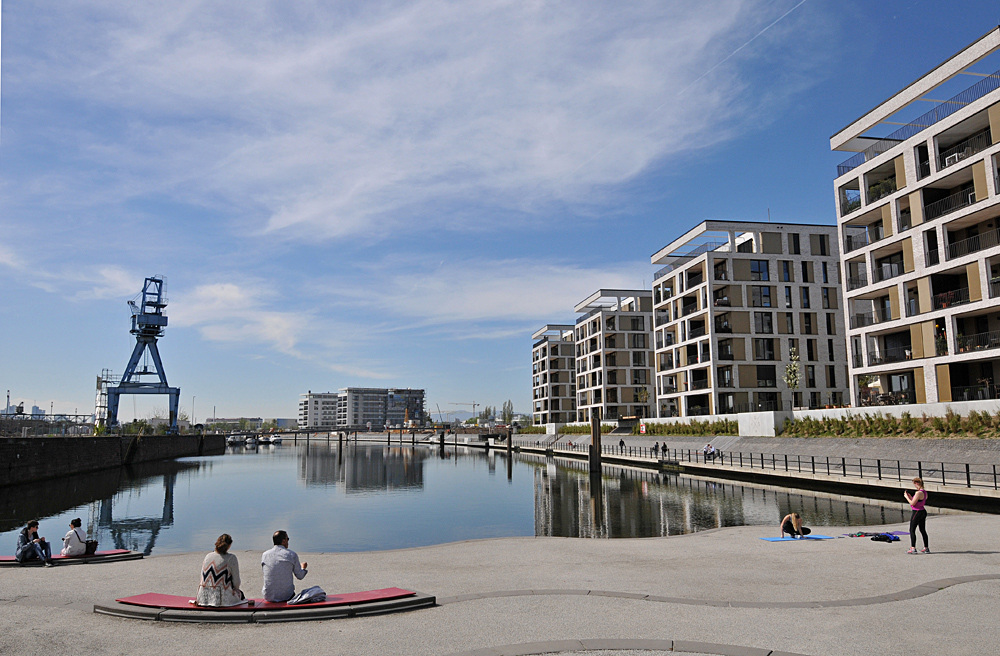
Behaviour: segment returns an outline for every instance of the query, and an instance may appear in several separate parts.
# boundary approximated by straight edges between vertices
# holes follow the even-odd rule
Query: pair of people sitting
[[[196,601],[196,605],[218,607],[235,606],[247,603],[247,599],[242,591],[238,560],[235,555],[228,553],[234,539],[228,534],[223,534],[217,539],[214,551],[206,555],[203,563],[201,581]],[[286,531],[280,530],[272,535],[273,547],[262,554],[261,564],[264,581],[262,595],[268,602],[285,602],[295,596],[293,576],[301,581],[307,574],[307,563],[300,563],[297,554],[288,548],[289,538]]]
[[[43,537],[39,536],[38,532],[39,522],[31,519],[19,534],[15,554],[16,560],[21,563],[36,559],[41,560],[46,567],[52,566],[51,544]],[[81,556],[86,554],[87,544],[86,534],[81,530],[82,522],[81,518],[75,518],[69,523],[70,528],[63,540],[62,556]]]

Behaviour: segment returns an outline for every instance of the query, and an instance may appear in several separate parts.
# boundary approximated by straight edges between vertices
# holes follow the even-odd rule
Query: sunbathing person
[[[37,530],[39,523],[35,520],[30,520],[27,525],[19,534],[15,553],[15,557],[19,563],[23,563],[29,560],[37,559],[41,559],[46,567],[52,567],[51,550],[49,543],[45,541],[45,537],[39,537]]]
[[[286,602],[295,595],[293,575],[301,581],[307,573],[307,563],[299,563],[299,557],[295,552],[288,549],[289,537],[285,531],[280,530],[273,533],[272,540],[275,546],[262,554],[263,585],[262,594],[265,600],[271,602]]]
[[[81,531],[82,521],[80,518],[75,518],[69,523],[70,529],[62,540],[64,545],[61,551],[61,555],[66,556],[81,556],[86,554],[86,534]]]
[[[786,532],[790,537],[794,538],[798,536],[805,537],[811,533],[811,529],[804,527],[799,513],[790,513],[783,518],[780,524],[782,538]]]
[[[197,595],[196,604],[200,606],[225,607],[238,605],[246,603],[245,596],[240,589],[241,584],[238,561],[235,555],[227,553],[232,544],[232,537],[228,534],[222,534],[215,543],[215,551],[207,554],[203,562],[201,581]]]

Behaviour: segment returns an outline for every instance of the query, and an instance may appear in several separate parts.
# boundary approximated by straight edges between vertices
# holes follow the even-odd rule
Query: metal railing
[[[693,339],[704,336],[706,334],[706,330],[703,326],[699,328],[692,328],[689,333],[688,339]]]
[[[715,327],[715,332],[720,333],[732,333],[732,326],[728,323],[722,323],[716,322]]]
[[[734,354],[732,350],[719,350],[718,360],[735,360]]]
[[[875,366],[889,363],[907,361],[912,359],[912,347],[895,347],[882,350],[876,353],[868,353],[868,362],[869,366]]]
[[[695,304],[689,304],[682,307],[682,316],[686,316],[698,310],[696,302]]]
[[[867,394],[863,388],[859,393],[859,407],[890,406],[916,404],[916,398],[914,390],[903,390],[885,393],[878,393],[870,390]]]
[[[925,262],[927,267],[933,266],[939,264],[940,261],[938,248],[937,248],[926,251],[925,256]]]
[[[844,216],[861,208],[861,204],[860,191],[857,198],[845,198],[841,200],[841,216]]]
[[[891,313],[882,308],[875,307],[872,311],[854,314],[850,319],[850,326],[852,329],[862,327],[892,320]]]
[[[953,193],[946,197],[926,205],[924,209],[925,221],[930,221],[939,217],[971,205],[977,201],[974,189],[964,189]]]
[[[717,307],[730,307],[731,305],[730,299],[727,297],[719,297],[714,299],[714,305]]]
[[[867,191],[868,203],[870,204],[892,194],[897,190],[896,183],[896,178],[895,175],[884,179],[869,185]]]
[[[725,270],[715,269],[713,274],[715,280],[728,281],[728,272]]]
[[[859,248],[861,248],[869,244],[869,238],[867,232],[856,233],[858,234],[847,235],[844,240],[844,252],[850,252]]]
[[[902,482],[918,476],[928,483],[954,487],[1000,489],[1000,473],[997,465],[992,464],[939,462],[784,454],[723,451],[707,452],[703,450],[659,448],[613,444],[601,444],[601,456],[633,458],[655,464],[663,461],[704,466],[714,466],[778,472]],[[590,454],[591,444],[542,444],[541,440],[536,441],[512,440],[511,446],[529,449],[548,449],[556,453]],[[571,440],[575,438],[589,440],[589,435],[564,434]],[[504,441],[498,441],[495,446],[502,448]],[[733,411],[723,411],[718,414],[733,414]],[[646,439],[661,437],[647,434]],[[705,414],[700,406],[698,416]],[[665,441],[671,436],[662,436]]]
[[[903,263],[889,263],[887,264],[876,265],[874,269],[874,282],[880,282],[905,274]]]
[[[971,386],[955,387],[951,387],[952,401],[992,400],[1000,398],[1000,387],[992,383],[986,383]]]
[[[934,310],[943,309],[952,306],[965,304],[971,302],[969,288],[961,288],[959,289],[937,294],[932,297]]]
[[[854,290],[868,285],[868,280],[867,275],[862,274],[857,276],[851,276],[847,277],[847,285],[849,290]]]
[[[995,298],[1000,296],[1000,279],[992,279],[989,283],[989,292],[990,298]]]
[[[897,145],[947,117],[971,103],[1000,87],[1000,71],[997,71],[946,101],[870,146],[865,150],[849,158],[837,167],[837,177],[842,176],[862,164],[890,150]]]
[[[920,314],[918,299],[910,299],[906,301],[904,306],[906,315],[908,317],[916,316]]]
[[[949,148],[939,153],[939,170],[942,170],[978,153],[988,148],[992,145],[990,128],[986,128],[985,130],[973,135]]]
[[[707,379],[697,379],[690,382],[690,390],[697,390],[706,389],[709,387],[709,383]]]
[[[963,353],[981,350],[1000,348],[1000,330],[968,335],[956,335],[955,344],[956,353]]]
[[[861,354],[855,354],[852,356],[854,368],[859,368],[863,366],[863,360]]]
[[[924,160],[917,163],[917,171],[918,179],[922,179],[930,176],[931,172],[929,160]]]
[[[1000,229],[994,229],[947,245],[947,259],[953,259],[988,248],[994,247],[1000,244]]]

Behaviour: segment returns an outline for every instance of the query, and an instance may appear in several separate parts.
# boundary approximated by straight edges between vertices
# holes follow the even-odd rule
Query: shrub
[[[544,434],[547,432],[545,426],[536,426],[532,426],[524,427],[517,429],[517,434]]]

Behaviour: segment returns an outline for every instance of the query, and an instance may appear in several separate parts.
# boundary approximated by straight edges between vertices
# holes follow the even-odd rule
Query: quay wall
[[[225,437],[221,435],[194,435],[150,436],[31,437],[27,438],[0,438],[0,486],[14,485],[141,463],[204,455],[222,455],[225,451]]]

